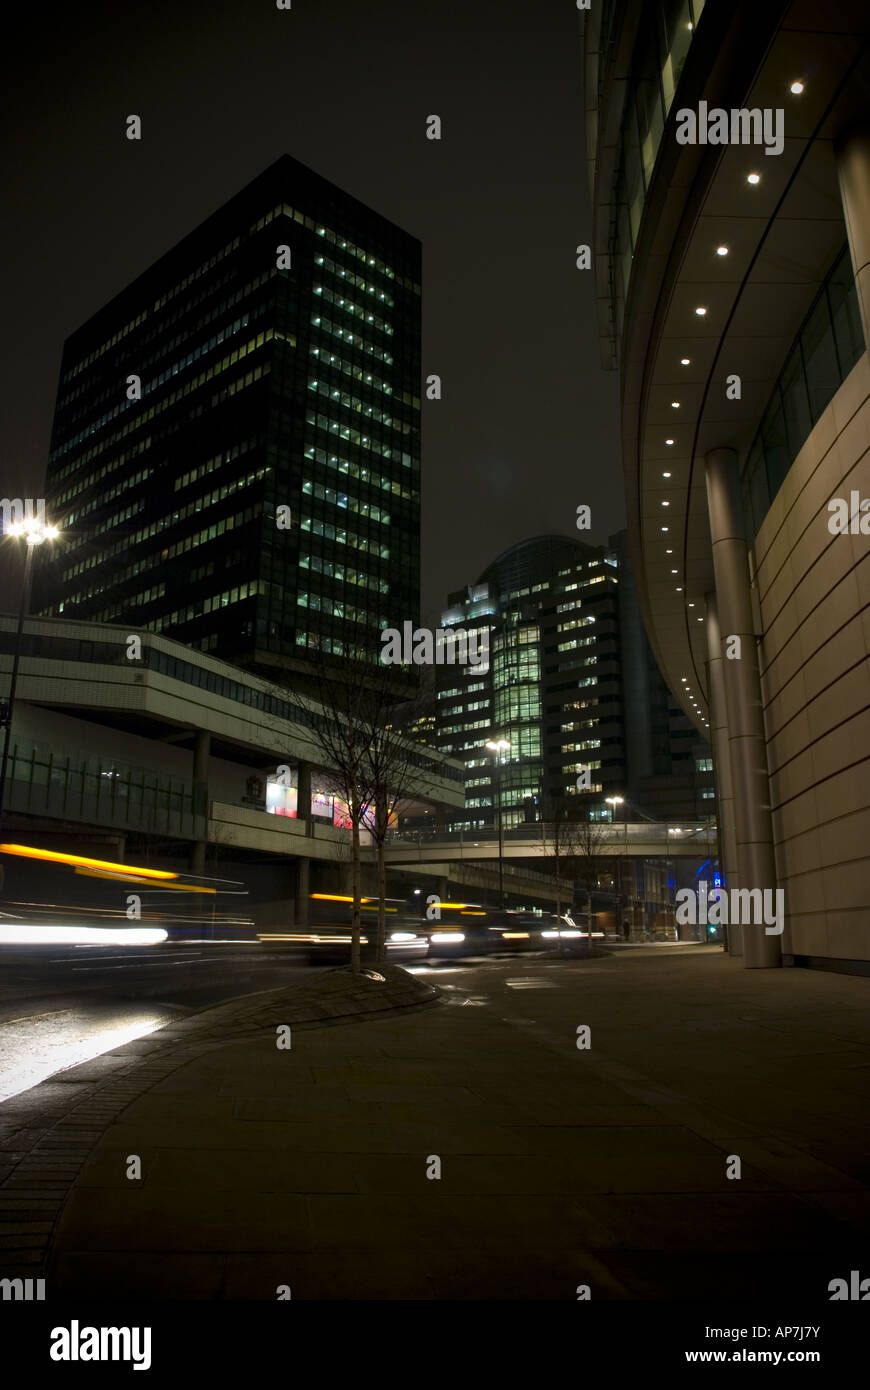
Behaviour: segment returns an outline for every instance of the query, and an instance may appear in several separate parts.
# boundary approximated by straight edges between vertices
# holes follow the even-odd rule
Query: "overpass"
[[[651,822],[617,824],[601,823],[594,826],[595,840],[587,846],[582,843],[559,848],[562,861],[570,859],[627,857],[638,858],[706,858],[715,855],[718,849],[716,822],[695,822],[675,826],[671,823]],[[386,849],[386,861],[389,867],[413,867],[432,872],[435,865],[465,860],[478,861],[499,858],[499,834],[493,829],[451,831],[426,830],[398,830],[392,833]],[[555,863],[553,827],[543,822],[505,829],[503,836],[503,858],[510,861],[520,858],[540,858]]]

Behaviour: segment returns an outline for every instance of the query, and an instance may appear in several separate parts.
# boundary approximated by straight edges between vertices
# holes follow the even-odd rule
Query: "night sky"
[[[34,6],[7,22],[2,88],[4,216],[2,222],[3,371],[0,404],[0,495],[38,496],[44,473],[63,340],[69,333],[280,154],[289,153],[421,239],[423,246],[423,372],[442,375],[444,399],[423,404],[423,612],[436,617],[449,591],[474,581],[495,555],[523,538],[545,532],[575,533],[576,505],[591,504],[594,542],[624,525],[615,375],[600,369],[592,273],[575,269],[574,247],[592,239],[583,134],[581,22],[573,0],[442,0],[428,4],[403,0],[294,0],[291,12],[277,11],[272,0],[151,0],[145,5],[84,3]],[[435,112],[443,118],[442,142],[425,139],[425,118]],[[142,116],[143,141],[125,139],[125,117]],[[6,611],[18,605],[4,585]]]

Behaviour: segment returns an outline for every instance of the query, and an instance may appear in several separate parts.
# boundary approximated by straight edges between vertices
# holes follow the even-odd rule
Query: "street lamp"
[[[623,797],[614,795],[615,796],[605,798],[605,802],[611,806],[611,817],[612,823],[616,824],[616,807],[625,803]],[[622,873],[620,868],[618,875],[617,888],[617,904],[621,902]],[[625,850],[627,855],[627,822],[625,822],[625,828],[624,832],[626,837]]]
[[[493,752],[496,771],[496,783],[498,830],[499,899],[501,908],[505,909],[504,880],[502,798],[501,775],[501,751],[510,747],[510,741],[503,739],[488,741],[485,746]]]
[[[26,551],[18,620],[14,649],[12,672],[8,699],[0,708],[0,722],[4,729],[4,742],[2,760],[0,764],[0,816],[3,811],[9,752],[11,740],[13,711],[17,685],[24,620],[29,602],[34,550],[45,541],[55,540],[59,533],[57,528],[36,519],[13,523],[6,532],[8,536],[26,541]]]

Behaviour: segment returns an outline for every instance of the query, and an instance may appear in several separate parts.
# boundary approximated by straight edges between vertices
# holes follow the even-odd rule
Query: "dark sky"
[[[591,238],[582,116],[580,20],[573,0],[294,0],[291,12],[277,11],[272,0],[151,0],[143,5],[83,3],[30,5],[7,24],[2,84],[4,216],[0,233],[4,356],[0,392],[0,495],[36,496],[44,473],[63,338],[281,153],[288,152],[423,240],[423,371],[442,375],[444,399],[423,406],[423,609],[431,615],[504,549],[531,534],[575,531],[576,505],[590,503],[596,542],[623,524],[624,508],[617,442],[616,378],[599,367],[592,273],[575,270],[574,246]],[[425,118],[435,112],[444,122],[440,144],[425,139]],[[125,117],[142,116],[143,141],[125,139]]]

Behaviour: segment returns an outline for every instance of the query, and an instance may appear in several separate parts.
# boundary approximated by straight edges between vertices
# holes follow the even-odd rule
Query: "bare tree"
[[[361,966],[361,828],[365,823],[374,799],[367,754],[371,730],[370,708],[372,699],[368,681],[370,665],[345,659],[341,664],[327,661],[318,647],[308,652],[316,674],[316,696],[293,691],[294,698],[305,711],[308,732],[315,750],[315,760],[321,764],[347,806],[351,827],[351,878],[352,882],[351,967],[353,973],[359,973]]]
[[[376,850],[378,907],[376,960],[384,961],[386,934],[386,877],[385,848],[391,823],[412,796],[437,794],[432,761],[423,755],[418,734],[425,731],[433,705],[429,694],[410,699],[407,684],[403,690],[392,667],[376,663],[365,652],[354,659],[330,660],[318,646],[308,650],[307,657],[313,677],[313,691],[293,690],[293,699],[303,708],[314,752],[312,760],[321,766],[327,779],[347,805],[351,831],[352,924],[351,929],[351,968],[357,974],[361,964],[361,924],[362,830],[369,832]]]
[[[571,807],[567,798],[550,797],[544,800],[544,819],[542,825],[544,852],[553,858],[556,895],[556,916],[560,918],[562,905],[560,876],[563,869],[572,876],[576,878],[576,861],[580,850],[582,825],[578,817],[580,808]]]
[[[608,825],[594,821],[587,810],[585,818],[577,823],[577,837],[574,848],[578,876],[583,884],[587,897],[587,930],[591,931],[592,893],[598,885],[599,876],[612,856],[602,851],[607,835]]]
[[[378,911],[376,960],[380,963],[385,959],[386,925],[386,881],[385,848],[391,823],[412,798],[433,793],[432,775],[426,771],[430,763],[422,756],[418,730],[425,730],[431,707],[431,698],[422,692],[415,700],[398,702],[385,667],[382,679],[372,685],[366,714],[368,734],[363,762],[366,784],[371,787],[373,808],[370,828],[376,851]]]

